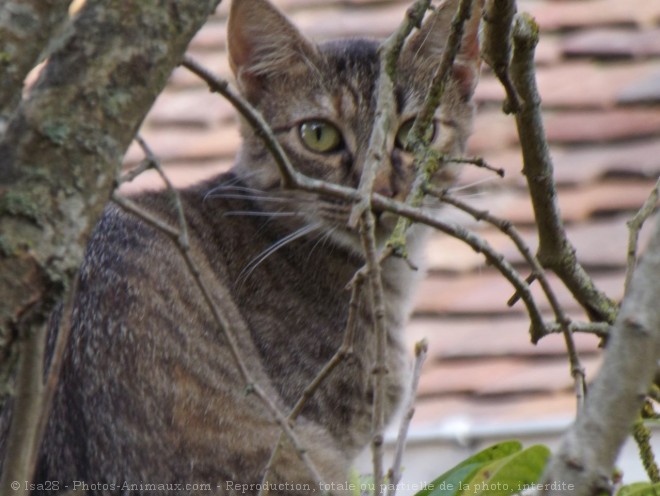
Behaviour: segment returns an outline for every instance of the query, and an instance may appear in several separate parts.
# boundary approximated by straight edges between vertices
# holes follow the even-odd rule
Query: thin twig
[[[428,93],[420,111],[417,115],[408,137],[407,147],[415,154],[414,163],[416,174],[411,190],[407,196],[406,203],[412,207],[419,207],[422,203],[424,196],[423,188],[428,182],[444,161],[445,157],[436,151],[429,148],[429,137],[427,131],[430,127],[436,110],[442,99],[448,79],[462,40],[465,21],[472,15],[472,0],[460,0],[458,8],[452,20],[451,28],[448,39],[442,54],[440,64],[434,74]],[[393,254],[406,257],[406,233],[411,224],[409,219],[400,218],[397,223],[388,243],[393,249]]]
[[[375,224],[372,210],[367,210],[363,214],[360,226],[360,235],[366,259],[367,277],[369,284],[373,325],[376,338],[376,356],[373,370],[374,378],[374,396],[372,426],[372,450],[374,473],[375,496],[382,496],[384,476],[383,470],[385,414],[386,385],[385,378],[388,373],[386,362],[387,346],[384,294],[379,257],[377,250],[375,236]]]
[[[445,163],[450,163],[471,164],[477,167],[485,169],[489,171],[493,172],[502,178],[505,176],[505,170],[502,168],[498,168],[491,165],[482,157],[449,157],[445,159]]]
[[[449,204],[471,215],[477,220],[482,220],[494,226],[509,237],[531,267],[534,279],[538,281],[553,311],[557,322],[562,329],[568,354],[572,376],[575,382],[575,389],[579,409],[582,406],[586,392],[586,381],[584,369],[580,362],[576,346],[573,339],[570,325],[571,321],[560,304],[550,284],[540,263],[520,234],[510,221],[497,218],[487,211],[479,210],[457,198],[451,196],[445,191],[430,187],[426,189],[428,193]],[[538,329],[531,327],[532,342],[536,343],[545,334],[544,327]]]
[[[32,481],[31,476],[34,471],[37,455],[37,440],[44,396],[43,391],[43,362],[46,340],[46,325],[42,325],[30,330],[20,338],[18,365],[16,373],[16,393],[13,404],[13,412],[8,436],[6,440],[5,453],[12,453],[4,461],[0,489],[1,494],[16,494],[17,492],[10,489],[10,484],[16,481]],[[29,494],[21,483],[21,488],[18,493]]]
[[[656,208],[660,194],[660,177],[653,188],[647,199],[639,210],[627,223],[629,234],[627,258],[627,267],[624,288],[624,295],[629,285],[637,262],[637,254],[639,234],[643,225],[648,218],[652,215]]]
[[[404,449],[405,451],[408,430],[415,411],[414,405],[419,381],[421,375],[422,367],[428,353],[428,342],[424,339],[415,345],[415,358],[412,377],[410,394],[408,400],[405,410],[405,415],[401,421],[398,432],[393,463],[388,473],[388,485],[387,496],[395,496],[398,484],[402,475],[401,471]]]
[[[289,422],[293,425],[306,404],[323,382],[339,364],[353,353],[353,349],[356,327],[356,319],[358,314],[359,304],[359,298],[365,279],[364,277],[359,277],[354,279],[351,290],[351,297],[349,302],[347,322],[345,327],[343,340],[339,348],[328,362],[323,367],[312,381],[308,385],[297,402],[292,409],[288,416]],[[270,473],[281,448],[282,438],[282,432],[280,434],[267,463],[262,478],[262,484],[258,496],[264,495],[267,491],[267,484]]]
[[[144,142],[140,143],[147,154],[147,158],[153,161],[154,168],[161,174],[175,200],[179,229],[173,228],[151,214],[130,200],[113,192],[112,199],[117,205],[158,229],[173,240],[205,302],[220,330],[227,340],[230,351],[238,367],[240,373],[249,391],[254,392],[271,413],[282,430],[288,438],[297,454],[319,486],[325,487],[322,476],[300,442],[285,416],[266,392],[253,378],[240,351],[240,347],[232,325],[227,319],[204,282],[200,272],[189,251],[189,241],[187,233],[187,223],[178,191],[174,188],[160,166],[159,162],[153,155]]]
[[[567,325],[572,333],[577,333],[592,334],[600,338],[607,338],[609,335],[611,325],[604,322],[580,322],[572,321]],[[544,332],[547,334],[555,334],[564,332],[564,328],[559,322],[554,322],[550,323],[546,323]]]
[[[655,419],[655,413],[650,401],[646,400],[643,405],[640,418],[634,424],[632,430],[633,437],[638,446],[641,461],[649,478],[652,483],[660,483],[660,470],[657,465],[651,444],[651,434],[649,429],[644,422],[647,419]]]
[[[361,197],[356,189],[308,177],[298,171],[293,167],[270,127],[258,111],[246,100],[225,80],[216,76],[187,55],[183,60],[182,65],[201,78],[209,87],[210,91],[218,93],[225,97],[246,120],[263,141],[268,150],[274,158],[282,179],[284,188],[296,189],[324,194],[345,200],[355,202],[360,201]]]
[[[408,10],[404,19],[397,30],[380,45],[380,65],[381,69],[377,84],[375,116],[366,154],[366,158],[358,189],[361,195],[360,201],[354,204],[348,222],[349,226],[356,227],[365,210],[371,209],[370,201],[371,194],[378,169],[383,162],[383,158],[389,154],[387,147],[387,138],[396,116],[396,111],[394,89],[394,83],[396,76],[396,65],[405,40],[415,26],[419,27],[424,15],[430,4],[430,0],[419,0]]]
[[[483,254],[488,262],[495,266],[498,270],[512,285],[520,293],[529,315],[532,327],[543,328],[543,321],[541,313],[531,293],[529,286],[515,268],[499,253],[488,244],[485,240],[474,233],[457,224],[439,219],[407,204],[386,198],[375,193],[372,198],[372,203],[375,208],[391,212],[406,218],[412,221],[427,225],[464,242],[470,246],[475,252]]]
[[[43,392],[42,408],[39,421],[38,429],[35,441],[35,456],[38,454],[46,429],[58,384],[64,356],[71,332],[73,308],[78,285],[78,278],[75,278],[64,303],[57,331],[57,335],[44,385]],[[36,468],[36,460],[34,460],[33,469]]]

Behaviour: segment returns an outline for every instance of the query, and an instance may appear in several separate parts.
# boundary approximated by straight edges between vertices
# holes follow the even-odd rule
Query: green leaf
[[[508,457],[522,450],[522,446],[520,442],[516,441],[506,441],[487,448],[471,456],[460,463],[434,480],[424,489],[418,492],[415,496],[454,496],[459,494],[466,482],[472,479],[477,472],[485,465],[489,464],[496,460]]]
[[[494,461],[482,467],[469,481],[467,487],[463,487],[462,495],[497,496],[508,496],[515,493],[519,493],[531,484],[535,484],[540,478],[550,455],[549,449],[542,445],[536,445],[511,455],[505,458]]]
[[[660,484],[657,483],[655,484],[648,482],[638,482],[632,484],[626,485],[622,487],[617,491],[616,496],[655,496],[660,495]]]

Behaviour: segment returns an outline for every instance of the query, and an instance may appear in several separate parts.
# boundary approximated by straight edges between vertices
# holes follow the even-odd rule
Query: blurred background
[[[660,172],[660,2],[655,0],[519,0],[518,9],[532,14],[542,29],[536,56],[538,81],[555,168],[561,212],[578,255],[599,288],[618,301],[622,296],[628,236],[626,222],[647,198]],[[575,416],[576,401],[562,337],[550,335],[535,346],[529,343],[527,316],[521,304],[508,308],[506,302],[514,292],[508,282],[463,243],[437,234],[429,248],[430,272],[418,295],[415,312],[406,334],[411,344],[426,336],[431,345],[422,375],[404,465],[403,494],[414,494],[414,484],[430,480],[477,449],[500,440],[518,438],[528,445],[540,442],[553,446]],[[183,186],[231,167],[239,141],[236,116],[231,106],[185,69],[178,68],[146,119],[140,132],[161,160],[175,183]],[[456,195],[501,217],[513,221],[533,249],[536,245],[535,224],[526,190],[513,118],[500,112],[504,93],[486,66],[476,94],[478,116],[468,155],[480,156],[507,172],[504,179],[467,167]],[[349,36],[386,37],[398,26],[411,2],[396,0],[273,0],[310,37],[317,40]],[[226,16],[229,0],[224,0],[218,11],[191,43],[189,54],[222,77],[231,78],[226,53]],[[506,236],[448,208],[447,214],[476,230],[527,276],[529,271]],[[576,335],[577,346],[589,379],[593,379],[602,358],[596,337],[586,335]],[[628,482],[647,478],[637,458],[635,443],[627,443],[619,462]],[[550,277],[562,303],[574,318],[584,320],[581,311],[554,277]],[[129,190],[160,187],[158,177],[147,174],[125,188]],[[136,146],[126,156],[127,167],[143,158]],[[360,469],[368,473],[370,456],[365,456]],[[390,445],[396,429],[395,425],[388,437]]]

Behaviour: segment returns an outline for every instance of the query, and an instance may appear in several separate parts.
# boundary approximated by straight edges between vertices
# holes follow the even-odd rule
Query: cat
[[[92,494],[200,494],[255,494],[281,430],[271,413],[245,383],[224,337],[175,245],[163,233],[115,205],[109,205],[95,229],[80,270],[72,312],[70,339],[38,462],[36,481],[50,481]],[[365,262],[359,236],[347,223],[352,204],[318,194],[284,189],[276,164],[258,134],[244,122],[241,130],[243,142],[232,170],[180,192],[190,236],[190,253],[205,283],[231,323],[249,372],[286,415],[309,383],[341,345],[348,312],[349,292],[344,288]],[[231,67],[242,95],[263,114],[293,165],[307,176],[351,187],[358,186],[375,112],[375,91],[379,70],[379,42],[356,38],[315,44],[302,35],[278,9],[265,0],[234,0],[228,22],[228,49]],[[350,463],[371,441],[375,344],[372,314],[364,294],[360,300],[353,353],[343,360],[309,399],[295,425],[295,433],[326,483],[346,484]],[[387,138],[390,150],[377,175],[373,190],[387,197],[402,201],[410,190],[414,171],[410,154],[404,151],[405,139],[441,57],[457,2],[449,0],[429,14],[423,26],[408,39],[399,58],[396,86],[397,124]],[[475,113],[471,99],[478,76],[478,13],[475,7],[434,123],[432,146],[449,155],[462,155]],[[382,264],[387,339],[385,418],[390,420],[407,387],[409,364],[402,331],[411,309],[412,295],[423,271],[413,271],[404,260],[391,257]],[[299,485],[274,487],[273,494],[302,494],[320,488],[287,440],[272,465],[268,483]],[[142,193],[132,198],[140,207],[176,227],[176,214],[167,191]],[[382,248],[397,219],[390,213],[375,212],[378,247]],[[407,237],[413,262],[422,257],[427,230],[415,225]],[[445,168],[435,181],[449,185],[456,173]],[[51,341],[61,317],[61,310],[51,319]]]

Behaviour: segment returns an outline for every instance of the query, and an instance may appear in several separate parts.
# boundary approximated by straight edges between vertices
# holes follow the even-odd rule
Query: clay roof
[[[614,299],[621,299],[625,266],[627,236],[626,221],[645,200],[660,173],[660,3],[655,0],[593,0],[587,1],[521,0],[518,8],[534,15],[543,33],[537,50],[538,80],[556,172],[561,212],[578,255],[598,286]],[[561,336],[549,336],[534,347],[528,342],[528,323],[522,306],[507,307],[506,302],[514,290],[483,258],[458,241],[437,234],[429,248],[430,272],[419,292],[415,314],[406,333],[411,343],[425,336],[430,341],[430,351],[420,383],[414,426],[434,425],[460,418],[472,422],[487,421],[504,424],[541,419],[570,419],[575,409],[572,379]],[[148,116],[141,131],[177,183],[188,184],[230,166],[239,140],[233,109],[225,100],[209,93],[202,82],[180,67]],[[533,248],[536,244],[534,221],[521,172],[521,162],[513,118],[500,112],[503,91],[493,76],[486,70],[475,94],[480,108],[469,152],[507,170],[505,179],[493,179],[465,192],[464,199],[499,216],[513,221]],[[384,37],[397,27],[410,3],[406,0],[275,0],[306,33],[317,39],[354,35]],[[227,0],[191,43],[190,54],[223,77],[230,77],[225,47]],[[500,232],[462,216],[466,224],[475,229],[527,275],[528,271],[511,243]],[[588,378],[593,378],[602,357],[596,337],[580,334],[575,337]],[[550,278],[567,310],[579,320],[585,317],[554,277]],[[468,169],[462,180],[466,185],[486,176]],[[133,163],[141,157],[137,148],[130,149],[126,162]]]

